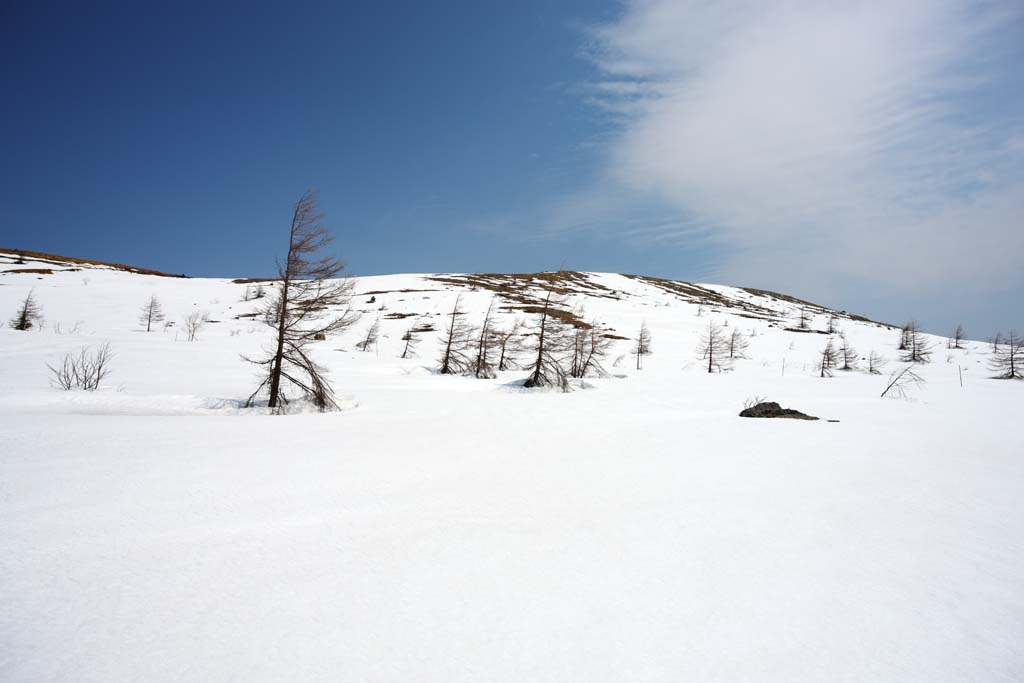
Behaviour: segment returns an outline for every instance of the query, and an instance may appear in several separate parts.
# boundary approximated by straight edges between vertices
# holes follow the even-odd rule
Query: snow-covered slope
[[[818,378],[816,361],[827,334],[788,331],[802,302],[762,292],[607,274],[573,274],[566,283],[568,304],[631,339],[646,320],[655,349],[637,372],[628,339],[618,340],[607,362],[609,377],[588,379],[570,393],[524,391],[522,370],[487,380],[436,375],[437,337],[458,294],[476,319],[499,291],[502,323],[529,317],[544,277],[394,275],[360,278],[355,301],[364,316],[350,332],[315,345],[342,400],[342,412],[275,417],[237,407],[254,387],[254,369],[239,359],[268,343],[268,330],[252,316],[261,302],[242,300],[247,285],[225,280],[172,278],[83,263],[0,256],[0,312],[7,319],[31,290],[47,320],[41,329],[0,334],[0,680],[351,680],[356,681],[1019,680],[1024,667],[1024,528],[1024,438],[1015,425],[1024,383],[988,380],[986,344],[951,350],[938,338],[921,386],[903,401],[878,398],[888,378],[856,371]],[[67,352],[109,341],[115,354],[111,379],[98,392],[63,392],[50,387],[48,369]],[[730,373],[708,374],[694,350],[710,320],[750,334],[750,348]],[[840,313],[837,323],[863,357],[875,349],[897,368],[897,330]],[[745,420],[736,413],[756,395],[838,422]],[[138,310],[155,293],[174,325],[147,333],[137,323]],[[212,318],[195,343],[183,341],[181,318],[198,309]],[[383,336],[370,353],[355,350],[361,332],[379,318]],[[399,359],[404,331],[423,328],[417,358]],[[813,306],[812,329],[824,330],[828,311]]]

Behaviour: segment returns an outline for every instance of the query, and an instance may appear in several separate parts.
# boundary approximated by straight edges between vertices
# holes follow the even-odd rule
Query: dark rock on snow
[[[797,410],[782,408],[777,402],[762,402],[741,411],[739,415],[742,417],[765,418],[778,418],[808,420],[818,420],[819,418],[805,414]]]

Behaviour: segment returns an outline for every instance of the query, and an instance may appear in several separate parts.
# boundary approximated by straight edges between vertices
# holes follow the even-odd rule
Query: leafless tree
[[[698,303],[698,307],[697,316],[702,317],[704,312],[706,301],[704,298],[700,298]]]
[[[990,344],[992,354],[997,354],[1003,341],[1002,334],[1001,332],[997,332],[996,335],[988,340]]]
[[[653,352],[652,345],[652,336],[646,322],[642,322],[636,339],[634,344],[633,353],[636,358],[636,370],[642,370],[642,360],[644,356],[649,355]]]
[[[461,306],[461,293],[456,299],[452,312],[448,314],[450,318],[443,341],[443,348],[440,360],[440,374],[466,374],[469,370],[471,365],[470,348],[473,331],[464,319],[465,313]]]
[[[917,322],[911,321],[905,328],[903,336],[904,342],[904,352],[900,359],[904,362],[919,363],[926,363],[930,362],[931,352],[931,345],[920,331]]]
[[[804,330],[809,328],[812,317],[807,308],[802,306],[798,310],[798,329]]]
[[[819,362],[820,377],[832,377],[832,370],[838,362],[839,354],[834,345],[833,340],[829,338],[826,345],[820,353]]]
[[[1004,338],[1000,333],[1001,343],[990,359],[990,368],[996,373],[995,378],[1002,379],[1024,379],[1024,339],[1012,330]]]
[[[496,329],[495,334],[498,341],[499,357],[497,368],[500,372],[519,368],[518,359],[525,349],[522,338],[523,323],[517,317],[509,328]]]
[[[950,340],[950,348],[957,349],[963,349],[962,342],[964,341],[966,333],[962,324],[958,324]]]
[[[110,374],[110,362],[114,355],[108,342],[94,349],[87,347],[82,348],[76,353],[67,353],[58,367],[46,364],[52,375],[52,380],[55,386],[64,390],[81,389],[79,390],[93,391],[97,389],[102,381]]]
[[[602,362],[605,357],[612,343],[611,339],[607,337],[604,326],[598,320],[594,320],[588,324],[578,324],[573,331],[573,346],[572,359],[570,365],[570,376],[576,378],[582,378],[590,376],[602,377],[607,374]]]
[[[702,335],[697,347],[697,353],[701,360],[705,362],[708,373],[721,372],[729,368],[731,362],[728,353],[729,340],[725,337],[722,327],[711,320],[708,325],[707,329]]]
[[[416,331],[414,327],[409,327],[400,339],[404,342],[401,358],[410,358],[415,356],[415,349],[419,342]]]
[[[187,341],[191,342],[196,340],[200,331],[209,320],[208,313],[196,310],[187,315],[183,320],[183,327],[186,333]]]
[[[900,341],[897,350],[904,351],[908,350],[910,346],[911,327],[914,323],[905,323],[900,332]]]
[[[530,350],[534,355],[531,372],[523,385],[528,388],[556,386],[567,393],[571,388],[568,379],[568,373],[563,364],[568,345],[563,322],[552,313],[562,301],[557,297],[552,283],[548,287],[544,302],[539,313],[535,329],[535,340]]]
[[[471,369],[475,377],[479,379],[490,379],[495,377],[496,360],[498,360],[500,343],[494,328],[494,309],[496,297],[492,297],[487,310],[482,324],[474,336],[475,338],[476,349],[472,360]]]
[[[379,337],[380,327],[380,322],[378,317],[369,328],[361,341],[356,344],[357,348],[364,352],[370,352],[376,345]]]
[[[881,397],[902,398],[906,398],[909,389],[916,386],[920,386],[924,384],[924,379],[912,371],[913,365],[912,363],[906,366],[902,371],[894,372],[890,375],[889,381],[885,389],[881,394]]]
[[[161,322],[165,320],[165,316],[161,304],[155,295],[151,295],[149,301],[142,307],[139,322],[146,327],[146,331],[150,333],[152,324]]]
[[[16,314],[9,322],[10,327],[15,330],[27,331],[38,325],[42,318],[42,313],[41,308],[35,300],[34,295],[34,291],[30,291],[20,305]]]
[[[737,329],[733,328],[730,333],[727,341],[728,355],[729,359],[746,358],[746,351],[749,347],[749,341],[745,335]]]
[[[829,314],[827,321],[827,330],[826,330],[829,335],[835,334],[837,332],[835,318],[834,314]]]
[[[875,351],[873,349],[868,356],[868,368],[867,370],[869,374],[876,375],[881,374],[883,367],[887,364],[887,360]]]
[[[845,333],[840,333],[840,344],[838,352],[841,363],[840,369],[846,371],[855,370],[858,360],[858,356],[856,350],[850,343]]]
[[[288,250],[284,263],[278,262],[278,285],[263,308],[263,321],[275,331],[274,344],[264,357],[246,360],[262,368],[264,375],[259,385],[246,401],[246,406],[252,406],[257,397],[265,391],[268,395],[268,406],[276,412],[283,412],[289,401],[290,389],[298,390],[321,411],[337,408],[332,388],[326,377],[326,369],[311,358],[307,347],[310,343],[347,329],[358,320],[358,314],[350,305],[355,282],[349,277],[340,277],[345,265],[338,257],[321,255],[333,240],[323,222],[316,194],[310,189],[295,203],[289,231]]]

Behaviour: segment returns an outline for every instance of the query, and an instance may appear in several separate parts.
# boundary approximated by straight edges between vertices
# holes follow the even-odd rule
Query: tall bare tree
[[[644,356],[649,355],[653,352],[652,345],[652,335],[645,321],[642,321],[634,346],[633,352],[636,357],[636,370],[642,370],[642,360]]]
[[[857,351],[851,344],[845,333],[840,333],[840,343],[838,353],[841,365],[839,369],[847,371],[856,369],[858,358]]]
[[[498,343],[499,358],[497,368],[500,372],[519,368],[518,359],[525,349],[522,338],[523,323],[517,317],[509,327],[496,329],[495,333]]]
[[[409,327],[400,339],[404,342],[402,353],[400,357],[404,359],[415,356],[415,349],[419,342],[417,335],[416,327]]]
[[[469,371],[472,361],[470,354],[471,337],[473,331],[464,319],[465,313],[461,306],[461,294],[459,294],[449,315],[450,319],[442,342],[443,346],[440,362],[440,374],[464,374]]]
[[[161,322],[166,319],[160,303],[154,293],[150,298],[146,304],[142,307],[139,320],[140,324],[145,325],[147,332],[150,332],[152,324]]]
[[[708,325],[707,330],[702,334],[697,347],[697,355],[706,363],[707,373],[720,372],[729,368],[731,362],[728,353],[728,340],[723,331],[722,326],[711,320]]]
[[[995,378],[1002,379],[1024,379],[1024,339],[1012,330],[1004,337],[1000,334],[1001,343],[990,359],[990,368],[996,373]]]
[[[30,291],[20,305],[16,314],[9,322],[9,326],[14,330],[27,331],[38,325],[42,317],[42,313],[41,308],[35,300],[34,295],[34,291]]]
[[[730,333],[727,341],[728,355],[729,359],[746,358],[746,352],[749,347],[749,340],[742,332],[735,328],[733,328]]]
[[[829,338],[825,347],[820,353],[819,363],[820,377],[832,377],[832,370],[838,362],[839,353],[835,348],[833,339]]]
[[[897,350],[904,351],[908,350],[910,346],[911,326],[914,324],[909,322],[904,324],[900,331],[900,341]]]
[[[475,336],[476,348],[471,369],[475,377],[479,379],[490,379],[496,376],[495,368],[500,342],[494,328],[494,308],[497,297],[495,295],[491,301],[485,314],[483,322]]]
[[[368,329],[362,340],[356,344],[357,348],[364,352],[368,352],[375,348],[379,338],[380,328],[380,321],[377,317]]]
[[[553,314],[561,302],[555,291],[553,277],[548,286],[544,302],[539,313],[535,329],[535,340],[531,349],[534,355],[531,371],[524,384],[527,388],[556,386],[567,393],[571,388],[568,379],[568,373],[563,363],[568,344],[562,320]]]
[[[887,364],[887,360],[874,350],[871,350],[868,357],[868,373],[874,375],[881,374],[883,367]]]
[[[264,369],[265,376],[246,404],[251,406],[262,392],[268,391],[268,407],[282,413],[290,399],[288,389],[298,390],[322,412],[336,407],[333,390],[326,377],[326,369],[311,358],[308,346],[314,341],[348,329],[359,317],[350,305],[355,281],[341,275],[345,264],[336,257],[323,254],[334,240],[324,225],[316,194],[310,189],[295,203],[289,233],[288,252],[283,263],[278,260],[278,284],[263,310],[263,321],[275,331],[274,346],[264,358],[246,359]]]
[[[804,330],[809,329],[812,318],[811,314],[805,306],[801,306],[798,310],[798,329]]]
[[[904,348],[901,360],[905,362],[918,363],[929,363],[931,355],[931,345],[920,331],[918,322],[912,321],[906,325],[902,336]]]
[[[604,326],[596,320],[586,324],[578,324],[574,330],[573,337],[573,351],[570,366],[570,375],[575,378],[582,378],[590,376],[602,377],[607,374],[602,361],[606,356],[612,342],[607,336]]]
[[[961,349],[963,348],[962,344],[965,338],[965,331],[962,324],[958,324],[950,340],[950,347],[954,349]]]

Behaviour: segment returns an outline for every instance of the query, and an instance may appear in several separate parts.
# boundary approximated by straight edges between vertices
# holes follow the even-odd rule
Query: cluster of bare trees
[[[46,365],[51,373],[54,385],[64,390],[77,390],[95,391],[110,372],[110,362],[113,357],[109,342],[96,348],[84,347],[76,353],[70,353],[66,354],[61,364],[56,366]]]
[[[26,331],[38,326],[42,323],[42,309],[36,301],[34,297],[34,291],[30,291],[19,307],[15,315],[9,322],[9,326],[15,330]]]
[[[359,318],[350,305],[355,281],[340,277],[345,264],[338,258],[322,254],[333,240],[323,223],[323,214],[319,212],[316,193],[308,191],[295,203],[290,227],[287,255],[283,263],[278,261],[278,285],[262,310],[264,323],[274,330],[273,346],[260,358],[242,358],[258,366],[263,377],[256,389],[245,402],[250,407],[262,393],[267,393],[269,408],[282,413],[296,390],[322,411],[337,408],[332,387],[326,378],[326,369],[312,358],[308,347],[312,342],[347,329]]]
[[[565,315],[563,298],[552,283],[547,289],[543,303],[538,308],[536,319],[530,331],[518,318],[509,326],[500,326],[496,321],[497,295],[492,299],[479,326],[471,324],[462,303],[461,295],[457,296],[441,339],[441,351],[438,361],[440,374],[470,375],[482,379],[494,378],[498,371],[526,368],[530,371],[525,383],[525,387],[554,387],[570,391],[569,379],[605,375],[603,363],[612,341],[605,327],[598,321],[583,322],[583,309],[575,310],[571,316]]]

